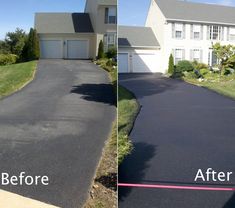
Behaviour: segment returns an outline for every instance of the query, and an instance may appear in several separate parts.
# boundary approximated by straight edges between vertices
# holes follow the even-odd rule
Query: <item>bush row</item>
[[[0,54],[0,65],[8,65],[16,63],[18,59],[18,56],[13,54]]]

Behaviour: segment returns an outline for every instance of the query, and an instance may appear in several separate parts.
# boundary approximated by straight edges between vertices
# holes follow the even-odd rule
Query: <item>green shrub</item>
[[[190,79],[195,79],[199,78],[197,74],[196,75],[195,71],[190,71],[192,72],[184,72],[183,74],[185,78]]]
[[[8,65],[13,64],[17,62],[18,56],[13,54],[0,54],[0,65]]]
[[[25,46],[23,50],[22,55],[27,56],[22,58],[24,59],[27,60],[35,60],[39,59],[40,54],[39,41],[37,31],[35,29],[31,28],[29,33],[28,38],[25,44]]]
[[[174,58],[172,54],[171,54],[169,58],[168,68],[168,72],[169,74],[173,74],[174,72]]]
[[[98,55],[97,58],[99,59],[104,58],[104,47],[103,42],[104,41],[100,40],[98,51]]]
[[[203,77],[204,76],[210,73],[210,70],[207,68],[204,68],[200,69],[200,73]]]
[[[207,64],[196,62],[198,61],[193,61],[192,64],[194,68],[194,69],[199,70],[204,69],[208,69],[209,68]]]
[[[113,47],[109,49],[108,50],[106,54],[107,58],[111,59],[109,58],[115,58],[117,55],[117,49],[114,47]]]
[[[176,67],[176,73],[182,73],[186,71],[189,72],[194,70],[194,68],[191,62],[186,60],[182,60],[184,61],[179,61]]]

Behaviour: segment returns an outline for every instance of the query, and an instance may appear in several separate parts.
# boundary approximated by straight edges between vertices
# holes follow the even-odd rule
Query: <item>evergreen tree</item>
[[[98,53],[98,57],[97,58],[99,59],[104,58],[104,47],[102,39],[99,44]]]
[[[169,58],[168,69],[168,73],[172,75],[174,72],[174,58],[172,54],[171,54]]]

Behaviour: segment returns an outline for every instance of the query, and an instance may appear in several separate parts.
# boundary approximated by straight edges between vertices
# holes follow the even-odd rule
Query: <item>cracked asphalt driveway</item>
[[[81,207],[85,201],[105,142],[109,135],[113,121],[116,114],[115,99],[111,85],[107,73],[96,66],[89,61],[67,60],[40,60],[35,80],[28,85],[22,90],[0,101],[0,171],[9,173],[11,175],[18,175],[22,171],[29,175],[48,175],[50,182],[50,186],[1,186],[0,188],[24,196],[61,207],[72,208],[76,207]]]

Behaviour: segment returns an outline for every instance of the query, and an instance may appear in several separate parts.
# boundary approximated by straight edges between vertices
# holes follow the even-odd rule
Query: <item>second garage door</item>
[[[148,73],[155,72],[160,69],[157,68],[158,66],[159,59],[155,53],[134,53],[132,58],[133,68],[133,72],[140,73]]]
[[[63,58],[63,42],[60,40],[43,40],[39,42],[41,43],[40,44],[41,58],[46,59],[59,59]]]
[[[88,41],[89,40],[68,40],[67,43],[67,58],[70,59],[87,59],[89,58],[88,51],[89,46]]]

